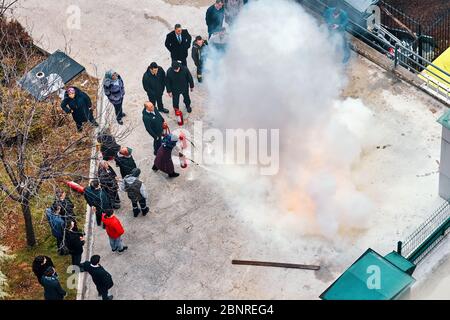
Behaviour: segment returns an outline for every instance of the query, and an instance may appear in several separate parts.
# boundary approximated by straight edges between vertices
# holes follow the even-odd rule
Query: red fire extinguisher
[[[181,168],[185,169],[186,167],[187,169],[188,165],[186,157],[182,154],[180,152],[179,160],[180,158],[180,164]]]
[[[182,111],[178,110],[177,111],[176,109],[175,114],[177,118],[178,125],[181,126],[184,124],[183,114]]]
[[[181,132],[179,135],[179,139],[181,143],[181,147],[182,149],[186,149],[187,147],[187,140],[186,136],[184,132]]]
[[[83,194],[85,190],[85,188],[77,183],[76,183],[72,181],[65,181],[66,184],[73,190],[81,194]]]

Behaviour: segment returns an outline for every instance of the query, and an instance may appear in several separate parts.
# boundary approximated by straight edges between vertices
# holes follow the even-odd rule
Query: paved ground
[[[151,172],[152,156],[152,143],[141,122],[142,104],[146,98],[140,83],[145,68],[153,59],[167,68],[170,59],[162,43],[169,27],[178,22],[187,25],[193,35],[207,33],[203,21],[206,8],[193,5],[174,6],[159,0],[110,0],[108,7],[97,1],[78,0],[82,13],[82,30],[67,30],[65,9],[75,1],[25,0],[17,13],[21,21],[28,24],[35,39],[47,50],[64,49],[67,39],[73,57],[86,66],[91,74],[101,74],[106,69],[115,68],[124,78],[127,88],[125,107],[127,114],[126,123],[133,131],[123,143],[133,148],[150,195],[151,214],[147,217],[134,219],[128,207],[118,213],[126,229],[125,241],[131,249],[122,255],[111,254],[104,230],[95,230],[94,251],[103,257],[103,263],[113,275],[116,285],[111,292],[119,299],[315,299],[347,267],[370,246],[383,254],[394,249],[397,241],[419,224],[440,201],[437,196],[437,176],[440,142],[440,127],[434,122],[443,108],[426,95],[391,77],[388,73],[362,58],[355,58],[349,70],[349,85],[343,95],[360,98],[375,114],[374,122],[383,124],[378,128],[383,147],[365,152],[361,163],[353,169],[353,178],[358,188],[374,200],[377,206],[376,213],[370,217],[371,228],[331,239],[288,232],[281,234],[269,227],[256,227],[228,205],[220,185],[212,172],[193,166],[174,182]],[[320,264],[323,268],[318,272],[237,266],[230,265],[233,258],[251,259]],[[188,122],[188,129],[192,124],[192,120],[202,119],[207,97],[205,88],[198,86],[192,97],[194,110]],[[91,285],[88,291],[88,299],[98,299]],[[171,114],[170,125],[175,128],[174,118]]]

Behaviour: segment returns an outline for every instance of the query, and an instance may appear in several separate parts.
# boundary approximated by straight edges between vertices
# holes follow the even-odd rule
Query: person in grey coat
[[[124,82],[119,74],[112,70],[108,70],[105,74],[103,85],[105,94],[108,98],[108,99],[114,107],[116,115],[116,119],[119,124],[123,125],[122,117],[125,117],[125,113],[123,111],[123,102],[125,94]]]
[[[41,279],[41,283],[44,288],[44,296],[45,300],[63,300],[66,295],[66,291],[62,288],[55,270],[53,267],[48,267]]]
[[[167,73],[166,82],[166,88],[168,95],[172,98],[173,102],[173,107],[175,110],[179,110],[180,95],[183,95],[185,105],[188,113],[192,112],[191,104],[191,100],[189,94],[189,88],[192,92],[194,88],[194,83],[193,78],[188,68],[176,61],[172,63],[172,67],[168,69]]]
[[[143,216],[148,215],[149,209],[147,206],[147,202],[148,196],[144,185],[142,181],[138,179],[140,175],[141,171],[138,167],[132,170],[131,174],[126,176],[119,184],[121,191],[125,191],[132,203],[134,217],[138,216],[141,211]]]

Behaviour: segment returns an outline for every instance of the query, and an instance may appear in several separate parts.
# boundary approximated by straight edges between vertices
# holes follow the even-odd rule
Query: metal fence
[[[419,262],[431,252],[444,238],[450,230],[450,203],[446,201],[423,223],[404,241],[399,241],[398,243],[397,252],[415,264]]]

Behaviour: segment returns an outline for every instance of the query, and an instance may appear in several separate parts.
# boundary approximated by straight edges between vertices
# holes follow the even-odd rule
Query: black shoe
[[[138,216],[140,212],[140,211],[138,208],[137,210],[133,210],[133,215],[135,218],[138,217]]]
[[[117,120],[117,121],[119,125],[123,125],[123,121],[121,120]]]
[[[118,250],[119,253],[121,253],[127,250],[128,248],[128,246],[124,246],[122,250]]]
[[[192,108],[190,106],[186,106],[187,112],[190,113],[192,112]]]
[[[128,116],[126,114],[122,112],[122,118]]]
[[[106,298],[109,300],[113,300],[113,295],[111,295]]]
[[[142,215],[145,216],[149,213],[149,209],[147,206],[146,208],[142,209]]]
[[[157,165],[153,165],[152,170],[156,172],[159,170],[156,166]]]
[[[169,112],[169,110],[165,108],[162,108],[158,109],[159,111],[160,112],[168,114]]]
[[[113,251],[112,249],[112,252],[116,252],[117,250],[118,249],[114,249]]]
[[[179,176],[181,174],[177,173],[171,173],[170,175],[169,173],[169,178],[174,178]]]

